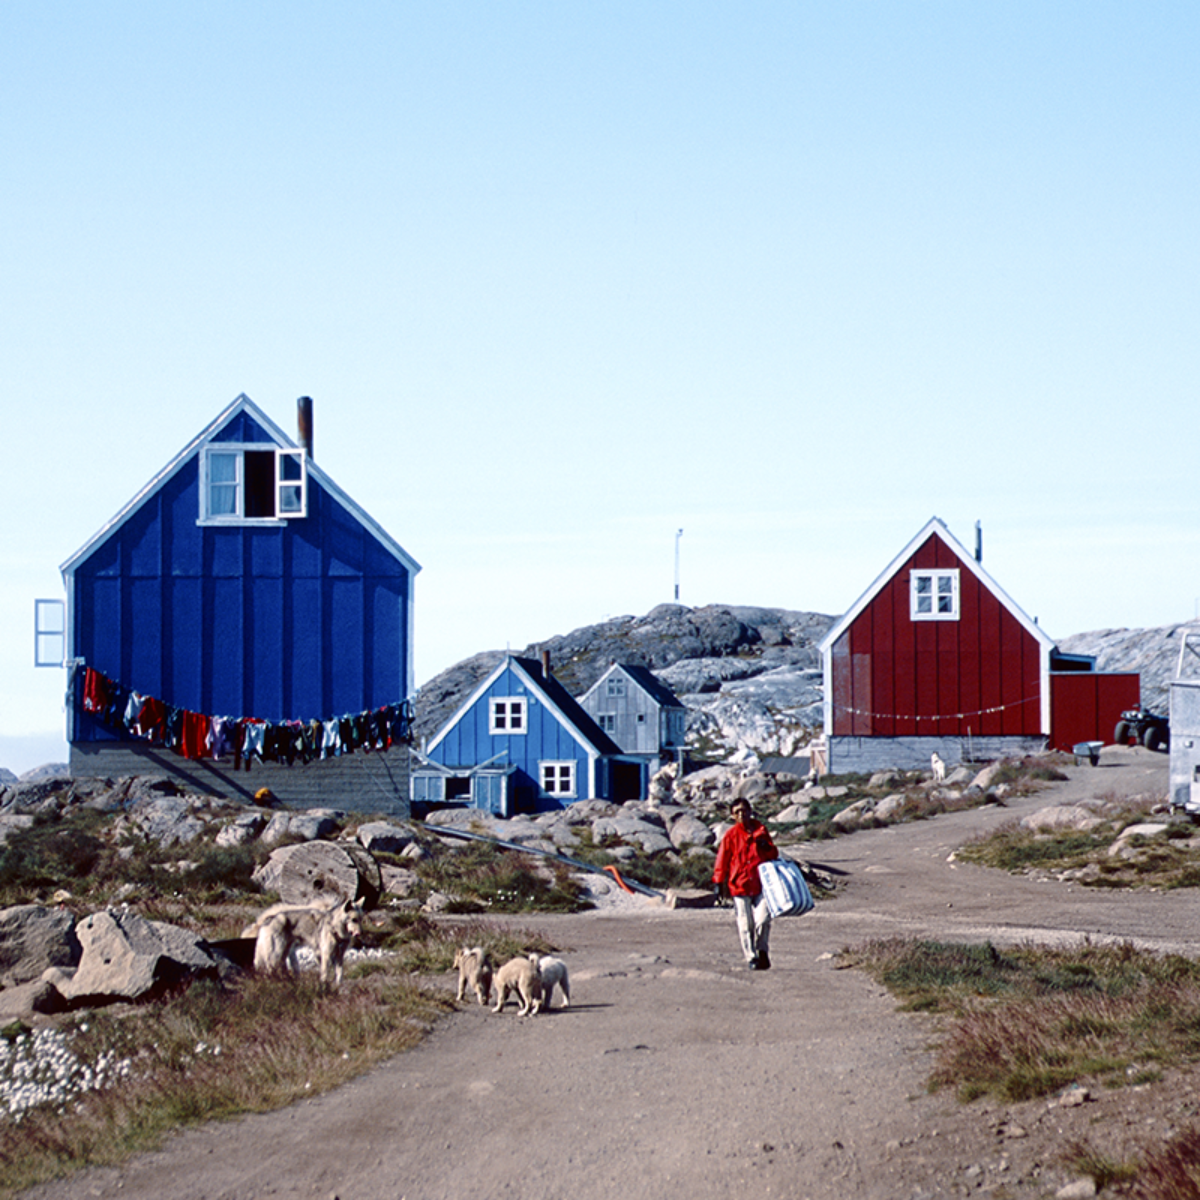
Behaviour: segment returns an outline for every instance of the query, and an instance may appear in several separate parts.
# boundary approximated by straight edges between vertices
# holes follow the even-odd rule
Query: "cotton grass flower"
[[[47,1028],[0,1040],[0,1112],[18,1123],[27,1110],[47,1104],[61,1111],[85,1093],[105,1087],[128,1075],[133,1067],[130,1059],[119,1059],[111,1052],[101,1053],[93,1063],[84,1062],[72,1051],[66,1034],[59,1030]]]

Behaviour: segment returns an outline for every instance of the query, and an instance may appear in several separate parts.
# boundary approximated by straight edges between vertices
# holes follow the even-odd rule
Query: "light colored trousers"
[[[759,953],[767,954],[769,950],[769,941],[771,918],[764,893],[756,897],[736,896],[732,897],[736,921],[742,950],[747,962],[753,961]]]

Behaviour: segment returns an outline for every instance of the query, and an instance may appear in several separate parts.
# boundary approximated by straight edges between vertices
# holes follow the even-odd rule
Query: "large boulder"
[[[704,822],[690,812],[679,817],[670,824],[669,837],[672,844],[679,851],[688,846],[705,846],[713,844],[715,837],[712,830]]]
[[[409,826],[386,821],[367,822],[358,828],[356,835],[358,841],[368,852],[375,853],[398,854],[414,841],[416,836],[414,830]]]
[[[1020,819],[1020,827],[1033,832],[1055,832],[1064,830],[1083,832],[1089,832],[1104,823],[1103,819],[1097,816],[1089,809],[1081,805],[1059,805],[1041,809]]]
[[[360,900],[369,908],[377,902],[382,888],[382,876],[377,862],[359,843],[347,840],[343,842],[316,841],[290,845],[275,850],[266,862],[256,869],[252,877],[264,891],[277,891],[282,901],[291,904],[325,903],[334,898]]]
[[[108,910],[89,915],[78,922],[75,929],[82,950],[77,970],[72,974],[62,970],[47,973],[59,992],[73,1004],[119,999],[136,1000],[157,994],[191,977],[218,975],[218,963],[200,936],[164,922],[150,921],[131,912]]]
[[[69,911],[30,904],[14,906],[0,911],[0,987],[7,988],[39,979],[48,967],[72,967],[80,960],[81,945],[75,933],[75,918]]]

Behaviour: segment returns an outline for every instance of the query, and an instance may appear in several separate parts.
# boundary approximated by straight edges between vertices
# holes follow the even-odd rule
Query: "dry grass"
[[[1178,956],[1158,956],[1125,945],[1104,947],[1087,944],[1072,950],[1051,950],[1028,946],[1001,952],[994,947],[889,939],[845,952],[845,962],[861,967],[903,999],[905,1009],[940,1012],[948,1017],[929,1083],[932,1089],[952,1087],[964,1102],[986,1094],[1007,1103],[1045,1095],[1084,1078],[1112,1086],[1156,1079],[1165,1065],[1200,1060],[1200,964]]]
[[[418,1042],[435,1018],[454,1007],[445,989],[422,986],[421,977],[450,970],[456,945],[484,944],[498,960],[531,950],[550,951],[554,946],[538,932],[503,930],[488,922],[437,923],[417,913],[384,916],[368,938],[388,953],[351,964],[343,988],[328,992],[305,974],[297,980],[240,976],[225,985],[203,980],[155,1003],[98,1010],[72,1018],[66,1028],[73,1053],[86,1063],[105,1056],[131,1064],[124,1080],[77,1098],[66,1107],[47,1105],[30,1110],[18,1121],[0,1120],[0,1195],[8,1196],[25,1187],[93,1165],[118,1163],[132,1153],[157,1146],[170,1131],[184,1125],[280,1108],[300,1098],[332,1089]]]
[[[1091,888],[1155,887],[1163,890],[1200,886],[1200,843],[1190,822],[1170,822],[1165,835],[1150,837],[1135,834],[1126,839],[1127,852],[1113,857],[1108,852],[1124,829],[1150,819],[1163,822],[1163,816],[1151,812],[1164,802],[1147,797],[1133,802],[1102,798],[1097,813],[1104,823],[1091,830],[1032,831],[1012,821],[956,850],[957,859],[1016,873],[1046,872]]]

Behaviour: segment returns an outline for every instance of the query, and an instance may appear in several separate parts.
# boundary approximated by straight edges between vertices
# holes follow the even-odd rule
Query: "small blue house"
[[[207,793],[250,798],[265,785],[279,800],[386,812],[406,811],[409,787],[406,716],[413,687],[413,588],[419,564],[313,462],[311,400],[301,399],[299,445],[243,394],[197,435],[62,567],[66,591],[67,657],[72,670],[68,737],[73,775],[166,774]]]
[[[553,810],[584,799],[627,800],[644,796],[647,780],[644,760],[624,754],[551,674],[547,662],[508,655],[425,746],[421,764],[413,769],[413,804],[420,808],[459,803],[507,817],[516,813]]]

